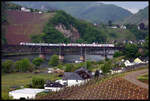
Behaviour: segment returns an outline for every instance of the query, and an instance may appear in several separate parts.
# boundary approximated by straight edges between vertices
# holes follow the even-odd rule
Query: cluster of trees
[[[125,56],[127,58],[135,58],[141,56],[141,57],[145,57],[149,56],[149,38],[148,35],[145,39],[145,43],[141,45],[142,49],[141,47],[142,51],[143,52],[140,52],[138,47],[140,46],[137,44],[129,44],[131,43],[125,44],[125,47],[123,51],[121,51],[115,52],[114,57]]]
[[[136,25],[130,24],[126,24],[127,29],[129,29],[135,36],[137,40],[140,40],[145,39],[145,38],[148,34],[148,30],[138,30],[138,26]]]
[[[37,35],[31,36],[32,41],[35,42],[39,42],[43,41],[41,42],[54,43],[68,43],[72,41],[68,38],[64,37],[64,35],[62,33],[55,29],[55,26],[59,24],[63,24],[66,28],[67,29],[71,30],[71,26],[75,27],[79,32],[80,34],[80,39],[75,41],[78,43],[82,43],[83,42],[88,43],[97,42],[101,43],[106,41],[107,37],[104,33],[105,32],[100,31],[100,29],[96,28],[90,23],[88,23],[84,21],[78,20],[74,18],[70,15],[66,13],[65,12],[60,10],[61,11],[56,11],[56,13],[53,18],[50,18],[48,22],[45,26],[43,30],[43,33],[39,35]]]
[[[2,72],[4,73],[19,72],[28,72],[26,71],[32,72],[34,70],[44,62],[44,60],[42,58],[38,57],[36,59],[35,57],[32,61],[32,64],[28,58],[26,58],[22,59],[15,62],[14,62],[11,60],[6,60],[3,62],[2,63]]]
[[[7,60],[2,63],[2,72],[5,73],[18,72],[23,72],[30,71],[30,72],[34,70],[35,68],[35,66],[34,65],[30,63],[29,59],[25,58],[26,59],[22,59],[15,62],[15,63],[11,60]]]

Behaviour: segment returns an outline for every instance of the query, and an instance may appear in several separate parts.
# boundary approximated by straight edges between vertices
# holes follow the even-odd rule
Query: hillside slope
[[[144,7],[146,8],[140,10],[140,11],[133,15],[128,17],[128,18],[125,19],[121,22],[118,23],[127,24],[136,24],[136,25],[141,23],[145,23],[143,24],[148,25],[149,22],[148,17],[149,13],[148,15],[149,11],[148,13],[148,7]]]
[[[50,9],[54,8],[56,9],[63,10],[68,13],[72,15],[74,17],[89,21],[93,23],[106,23],[109,21],[107,20],[112,20],[114,22],[118,20],[119,20],[123,19],[132,15],[132,13],[127,10],[122,8],[115,5],[110,4],[106,4],[94,2],[13,2],[24,6],[41,9]]]
[[[18,11],[14,10],[9,10],[11,11],[7,11],[8,19],[8,23],[9,23],[6,27],[6,38],[8,42],[8,44],[18,44],[23,41],[28,42],[30,42],[31,41],[30,36],[32,34],[38,34],[42,33],[43,28],[46,23],[47,23],[48,19],[54,15],[54,13],[47,13],[39,14],[34,12],[34,13]]]

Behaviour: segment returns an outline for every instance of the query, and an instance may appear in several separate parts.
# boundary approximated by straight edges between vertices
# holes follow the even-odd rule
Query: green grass
[[[2,99],[9,99],[8,94],[10,90],[8,89],[12,86],[25,86],[27,84],[31,83],[32,79],[32,77],[40,77],[45,79],[54,80],[59,79],[61,78],[57,77],[57,74],[40,74],[26,73],[11,73],[9,74],[2,74],[2,79],[1,83],[2,91],[1,90],[2,94]]]
[[[141,75],[136,78],[142,82],[147,83],[148,83],[148,78],[149,80],[148,75],[149,74],[143,74],[145,75]]]

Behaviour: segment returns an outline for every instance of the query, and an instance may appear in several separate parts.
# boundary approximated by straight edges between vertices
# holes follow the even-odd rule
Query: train
[[[94,44],[96,43],[90,44],[86,44],[80,43],[82,44],[76,43],[67,43],[69,44],[61,43],[57,44],[47,43],[30,43],[24,42],[20,42],[20,45],[31,46],[76,46],[80,47],[83,46],[96,47],[114,47],[114,44]]]

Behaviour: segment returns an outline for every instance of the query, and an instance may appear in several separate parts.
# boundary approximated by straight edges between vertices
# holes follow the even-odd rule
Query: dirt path
[[[144,83],[139,81],[138,79],[137,81],[137,76],[147,73],[148,73],[148,69],[144,69],[144,70],[135,71],[130,73],[123,77],[125,79],[141,87],[148,89],[148,85]]]

